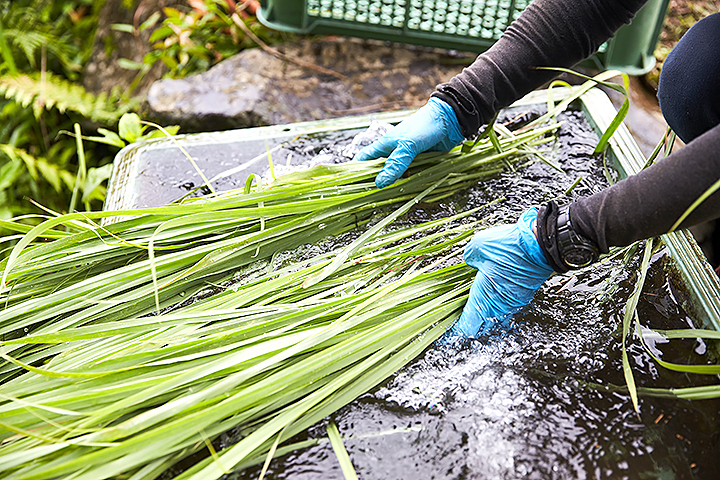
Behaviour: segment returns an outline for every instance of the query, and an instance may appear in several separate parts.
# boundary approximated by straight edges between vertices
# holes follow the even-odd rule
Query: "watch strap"
[[[549,265],[558,273],[564,273],[570,270],[563,260],[558,247],[557,234],[557,221],[560,210],[556,202],[550,201],[539,209],[536,226],[539,243]]]

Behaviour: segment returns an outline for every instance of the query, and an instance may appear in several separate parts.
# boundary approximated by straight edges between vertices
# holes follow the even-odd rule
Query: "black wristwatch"
[[[575,269],[584,267],[596,261],[599,257],[599,251],[592,241],[586,239],[575,231],[572,225],[569,213],[569,206],[564,206],[559,211],[557,219],[557,244],[560,257],[567,267],[571,269]]]

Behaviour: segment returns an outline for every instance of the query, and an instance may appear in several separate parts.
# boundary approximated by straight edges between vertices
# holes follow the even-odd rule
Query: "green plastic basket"
[[[531,0],[264,0],[257,17],[263,24],[273,29],[303,34],[343,35],[480,53],[493,45],[503,32],[522,12]],[[601,48],[597,58],[608,68],[617,68],[635,76],[653,69],[655,62],[653,52],[670,0],[650,0],[637,15],[631,24],[623,26],[611,40]]]

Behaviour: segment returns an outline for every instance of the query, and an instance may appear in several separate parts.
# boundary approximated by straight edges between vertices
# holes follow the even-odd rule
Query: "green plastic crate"
[[[344,35],[480,53],[493,45],[503,32],[522,12],[531,0],[298,0],[264,0],[257,17],[265,26],[278,30],[306,34]],[[634,75],[640,75],[652,69],[655,63],[653,52],[670,0],[650,0],[639,12],[631,24],[623,26],[611,40],[601,48],[598,57],[605,67],[619,69]]]

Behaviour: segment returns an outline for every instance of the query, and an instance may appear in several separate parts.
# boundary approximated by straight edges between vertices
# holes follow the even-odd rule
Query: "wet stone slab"
[[[153,83],[143,109],[145,118],[164,124],[179,124],[184,132],[212,131],[334,118],[350,115],[421,107],[437,84],[447,81],[475,58],[475,54],[466,54],[445,50],[409,46],[368,40],[331,38],[307,40],[278,47],[290,58],[332,69],[345,77],[341,79],[278,58],[258,48],[246,50],[203,73],[182,79],[166,79]]]

